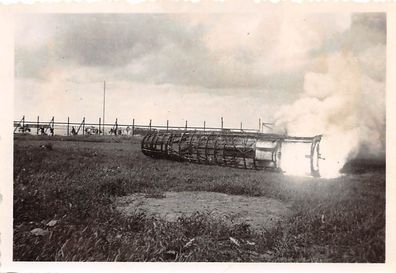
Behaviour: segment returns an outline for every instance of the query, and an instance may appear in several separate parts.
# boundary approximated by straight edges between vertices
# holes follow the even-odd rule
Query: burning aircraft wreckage
[[[320,135],[312,137],[297,137],[275,134],[233,132],[171,131],[152,131],[143,138],[141,145],[142,152],[146,155],[155,158],[164,158],[172,160],[190,162],[201,164],[218,165],[239,168],[258,170],[271,170],[293,174],[293,169],[298,168],[302,174],[316,177],[320,177],[319,167],[320,153],[319,146],[322,136]]]

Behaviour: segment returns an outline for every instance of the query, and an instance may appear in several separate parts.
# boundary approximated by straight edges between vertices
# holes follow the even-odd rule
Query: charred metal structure
[[[165,158],[173,160],[233,167],[238,168],[261,170],[266,169],[278,171],[282,171],[282,160],[283,152],[287,152],[287,147],[298,145],[304,145],[306,153],[302,155],[308,162],[311,176],[319,176],[319,166],[318,162],[320,157],[319,144],[322,136],[308,137],[296,137],[274,134],[232,132],[224,131],[217,132],[198,131],[153,131],[146,134],[141,143],[142,152],[146,155],[155,158]]]

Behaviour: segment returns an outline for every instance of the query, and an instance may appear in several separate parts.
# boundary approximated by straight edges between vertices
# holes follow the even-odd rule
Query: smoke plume
[[[348,160],[357,157],[382,157],[385,153],[385,107],[384,92],[385,88],[384,79],[379,78],[375,79],[369,73],[367,73],[361,68],[365,61],[364,56],[360,58],[355,56],[352,52],[342,52],[329,55],[319,61],[320,72],[307,72],[304,79],[304,89],[300,98],[291,105],[282,107],[276,116],[276,126],[278,131],[283,130],[289,135],[310,136],[323,134],[320,152],[325,159],[320,163],[323,176],[335,176]]]

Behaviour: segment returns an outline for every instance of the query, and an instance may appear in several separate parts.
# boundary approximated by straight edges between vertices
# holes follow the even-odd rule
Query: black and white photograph
[[[12,262],[181,262],[274,263],[363,263],[385,264],[386,258],[386,166],[387,12],[323,11],[289,12],[284,9],[261,9],[256,12],[193,12],[117,13],[19,12],[14,15],[14,80],[12,122],[12,258]]]

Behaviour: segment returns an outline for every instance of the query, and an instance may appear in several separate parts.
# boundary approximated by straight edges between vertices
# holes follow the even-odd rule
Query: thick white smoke
[[[359,156],[379,157],[385,154],[385,105],[384,94],[385,86],[383,77],[372,77],[376,74],[381,75],[381,71],[374,73],[372,69],[366,70],[368,60],[364,59],[365,55],[358,57],[351,52],[342,52],[328,55],[322,59],[316,70],[321,72],[307,72],[304,79],[304,89],[299,99],[291,105],[285,106],[276,114],[276,127],[278,132],[284,130],[288,135],[305,136],[324,135],[321,143],[320,152],[325,159],[320,162],[321,175],[325,177],[333,177],[338,175],[339,171],[349,159]],[[373,58],[380,57],[372,54],[367,54]],[[375,70],[385,70],[381,66]]]

